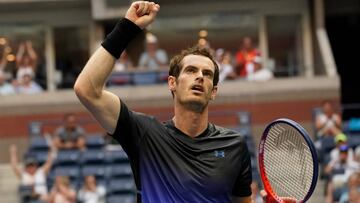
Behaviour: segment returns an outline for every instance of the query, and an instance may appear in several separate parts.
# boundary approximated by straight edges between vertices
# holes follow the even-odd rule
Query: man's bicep
[[[113,134],[115,131],[118,119],[120,114],[121,108],[120,101],[119,97],[109,91],[103,90],[103,92],[100,98],[90,103],[86,104],[85,105],[100,124],[108,133]]]

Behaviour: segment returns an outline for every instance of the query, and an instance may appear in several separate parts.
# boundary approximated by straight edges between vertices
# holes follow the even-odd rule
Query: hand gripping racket
[[[264,188],[267,193],[267,202],[274,202],[283,203],[286,201],[281,197],[289,197],[301,203],[306,202],[312,194],[316,185],[318,177],[318,162],[315,148],[308,134],[302,126],[295,122],[289,119],[282,118],[274,121],[267,126],[261,138],[259,149],[259,165],[260,173]]]

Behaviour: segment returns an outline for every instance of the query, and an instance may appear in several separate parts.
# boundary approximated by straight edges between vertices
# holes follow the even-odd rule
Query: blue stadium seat
[[[109,165],[108,171],[109,169],[109,176],[112,177],[117,177],[128,176],[132,176],[132,170],[130,164],[126,163],[122,163],[124,164],[114,164],[110,166]]]
[[[158,73],[158,82],[161,83],[166,83],[168,80],[168,71],[161,71],[159,72]]]
[[[117,179],[110,179],[108,185],[107,190],[108,188],[108,194],[117,194],[132,193],[134,192],[136,187],[135,186],[134,180],[131,178],[119,178]]]
[[[98,134],[92,134],[94,135],[90,135],[86,136],[86,145],[87,149],[102,149],[105,145],[105,140],[103,136],[104,135]]]
[[[20,185],[18,188],[18,192],[20,197],[23,198],[27,198],[31,196],[32,195],[33,187],[28,185]]]
[[[108,151],[106,157],[108,162],[111,163],[120,163],[129,162],[128,157],[124,150],[114,150],[112,151]]]
[[[76,165],[72,166],[58,166],[56,167],[54,172],[54,176],[67,176],[71,179],[77,179],[81,177],[80,175],[81,175],[80,171],[80,167],[79,165]]]
[[[147,72],[135,72],[133,75],[133,83],[136,85],[143,85],[152,84],[156,84],[158,79],[158,73],[154,71],[149,71]]]
[[[107,203],[135,203],[135,195],[133,194],[123,194],[121,195],[112,195],[107,197]]]
[[[83,176],[87,176],[92,175],[96,177],[97,179],[99,178],[103,178],[105,177],[107,173],[106,174],[106,169],[105,165],[101,164],[99,165],[86,165],[82,167],[81,171]]]
[[[35,137],[31,137],[30,142],[29,150],[30,149],[32,151],[48,151],[49,147],[49,146],[48,142],[46,138],[41,136],[33,136]]]
[[[132,83],[132,74],[129,72],[114,72],[109,76],[108,83],[109,86],[122,85],[128,85]]]
[[[25,155],[25,157],[31,157],[35,158],[40,165],[44,164],[47,161],[48,157],[48,151],[44,151],[40,150],[41,151],[33,150],[35,151],[29,150]]]
[[[360,133],[356,133],[355,135],[355,133],[351,134],[349,132],[348,137],[348,142],[347,142],[350,147],[354,149],[358,146],[360,146]]]
[[[56,165],[75,165],[79,164],[79,161],[81,156],[81,152],[78,150],[62,150],[57,152],[57,156],[56,161],[55,160]]]
[[[29,200],[31,201],[27,201],[27,203],[46,203],[46,202],[39,200]]]
[[[86,150],[82,155],[82,163],[85,164],[98,164],[103,163],[105,162],[106,152],[103,150]]]

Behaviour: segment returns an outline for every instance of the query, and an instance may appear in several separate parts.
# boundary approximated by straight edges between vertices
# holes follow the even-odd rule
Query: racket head
[[[260,141],[258,158],[260,174],[265,190],[270,199],[274,199],[278,202],[283,203],[284,201],[280,199],[280,196],[285,197],[293,197],[297,199],[297,202],[306,202],[311,197],[316,185],[318,177],[318,161],[316,151],[310,137],[304,128],[293,120],[285,118],[281,118],[270,123],[265,129]],[[290,194],[293,192],[284,192],[282,188],[292,188],[289,178],[295,182],[298,181],[302,182],[301,188],[303,191],[299,194]],[[290,165],[280,161],[290,161],[290,164],[293,163],[291,159],[295,153],[289,153],[284,155],[283,150],[295,151],[294,149],[301,150],[301,153],[297,153],[299,163],[297,163]],[[298,171],[295,179],[291,173],[287,174],[286,172],[292,171],[292,167],[300,166],[304,166]],[[280,150],[273,155],[269,155],[268,156],[270,148],[275,146]],[[273,164],[281,165],[281,171],[278,172],[271,168]],[[274,178],[274,173],[278,173],[283,172],[279,177]],[[294,182],[294,188],[298,188],[299,185],[296,186]],[[269,163],[269,161],[274,161],[277,163]],[[292,133],[288,136],[284,133]],[[307,174],[311,173],[313,175],[311,177]],[[305,162],[307,163],[300,163],[301,161]],[[279,156],[274,158],[274,155]],[[268,157],[273,156],[273,158]]]

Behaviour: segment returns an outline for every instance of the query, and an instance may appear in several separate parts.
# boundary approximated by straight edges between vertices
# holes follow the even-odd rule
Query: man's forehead
[[[193,66],[200,68],[209,68],[213,70],[215,69],[214,65],[211,59],[205,56],[200,55],[196,55],[193,54],[189,55],[188,55],[183,58],[181,63],[182,65],[182,67]]]

